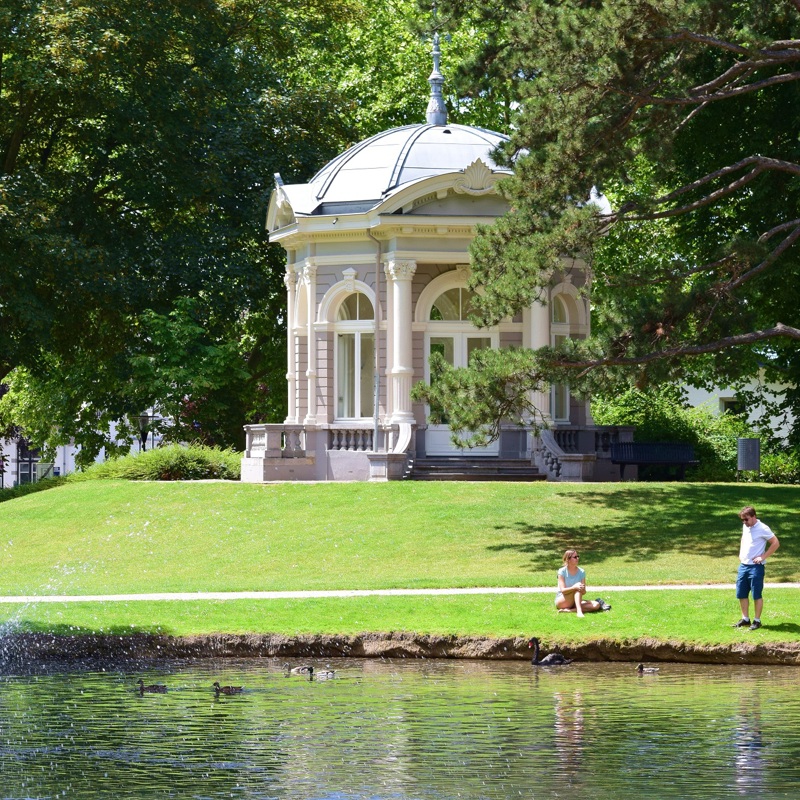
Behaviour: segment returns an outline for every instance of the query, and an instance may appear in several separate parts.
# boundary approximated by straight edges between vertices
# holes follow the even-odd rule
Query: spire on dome
[[[441,54],[439,46],[439,34],[435,33],[433,39],[433,70],[428,79],[431,89],[431,93],[427,109],[426,116],[428,124],[443,126],[447,124],[447,112],[442,93],[442,87],[444,83],[444,79],[439,69],[440,56]]]

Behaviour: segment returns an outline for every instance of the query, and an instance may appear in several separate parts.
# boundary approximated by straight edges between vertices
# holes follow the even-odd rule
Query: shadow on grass
[[[590,553],[592,565],[622,555],[632,562],[652,559],[661,554],[674,551],[716,559],[736,559],[741,529],[738,513],[744,505],[754,505],[760,517],[774,530],[779,539],[791,530],[794,505],[800,496],[797,487],[742,484],[635,484],[613,491],[583,491],[575,495],[591,517],[591,509],[597,509],[598,524],[568,529],[556,521],[540,521],[532,511],[531,521],[518,521],[510,530],[508,525],[495,527],[498,532],[506,535],[506,540],[487,547],[491,551],[513,550],[531,557],[530,564],[535,570],[559,568],[564,549],[573,548]],[[782,538],[780,569],[780,581],[798,580],[800,561],[786,546],[789,536]],[[608,524],[609,513],[614,515],[615,524]]]
[[[793,623],[788,623],[770,624],[764,623],[761,629],[784,633],[790,633],[795,635],[800,634],[800,625]]]

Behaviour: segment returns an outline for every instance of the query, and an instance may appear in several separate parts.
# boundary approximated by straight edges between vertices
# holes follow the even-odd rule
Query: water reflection
[[[286,674],[283,661],[257,660],[146,665],[138,670],[67,670],[0,675],[0,797],[10,800],[26,798],[291,798],[295,800],[422,800],[589,797],[601,800],[635,794],[660,798],[795,797],[800,789],[800,744],[795,669],[663,665],[658,675],[638,676],[630,664],[578,664],[552,671],[517,662],[336,660],[329,664],[335,676],[323,681],[308,680],[308,675]],[[137,679],[147,684],[165,684],[168,692],[139,694]],[[212,682],[244,687],[239,695],[216,694]],[[325,670],[328,662],[318,661],[314,669]]]

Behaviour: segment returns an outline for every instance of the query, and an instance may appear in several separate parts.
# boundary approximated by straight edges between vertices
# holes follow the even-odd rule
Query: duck
[[[528,645],[529,648],[534,648],[534,655],[531,664],[537,666],[564,666],[572,663],[573,659],[568,659],[560,653],[553,653],[548,655],[541,659],[539,658],[540,646],[539,638],[534,637],[529,640]]]
[[[659,672],[659,668],[655,667],[646,667],[641,663],[639,663],[636,668],[636,671],[640,674],[650,673],[650,674]]]
[[[217,696],[221,694],[230,695],[239,694],[243,692],[243,686],[221,686],[218,681],[213,682],[213,687]]]
[[[167,693],[167,686],[160,684],[145,685],[142,679],[139,679],[137,682],[138,689],[140,694],[149,693]]]
[[[308,665],[304,665],[292,668],[288,663],[283,665],[284,671],[288,674],[300,674],[313,673],[314,669],[313,666]]]
[[[335,677],[335,670],[331,669],[325,669],[327,670],[316,671],[313,673],[316,680],[326,680],[331,679]]]

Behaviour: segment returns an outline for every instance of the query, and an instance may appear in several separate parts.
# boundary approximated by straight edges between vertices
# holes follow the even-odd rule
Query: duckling
[[[213,687],[217,696],[221,695],[219,694],[230,695],[239,694],[243,692],[243,686],[221,686],[218,681],[213,682]]]
[[[167,686],[160,684],[145,685],[142,679],[138,679],[137,684],[140,694],[149,693],[167,693]]]
[[[636,670],[639,674],[650,673],[655,673],[659,672],[659,668],[650,667],[646,667],[641,663],[639,663],[636,668]]]

